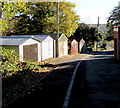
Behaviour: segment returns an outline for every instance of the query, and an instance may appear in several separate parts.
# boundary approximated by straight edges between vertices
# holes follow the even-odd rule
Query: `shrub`
[[[26,62],[21,62],[21,67],[22,71],[33,71],[41,69],[41,65],[40,67],[39,63],[35,62],[24,61]]]
[[[3,77],[7,77],[17,73],[17,72],[22,71],[33,71],[41,69],[41,67],[38,63],[26,61],[25,62],[21,62],[19,61],[19,57],[17,52],[14,51],[16,50],[2,48],[0,50],[1,53],[0,56],[1,59],[0,60],[1,69],[0,67],[0,72],[1,72]]]
[[[16,72],[20,70],[18,63],[19,64],[20,63],[18,55],[17,51],[16,53],[15,50],[8,49],[2,48],[0,48],[0,53],[1,51],[0,58],[1,58],[0,61],[1,68],[0,71],[3,75],[3,76],[7,76],[11,75]]]

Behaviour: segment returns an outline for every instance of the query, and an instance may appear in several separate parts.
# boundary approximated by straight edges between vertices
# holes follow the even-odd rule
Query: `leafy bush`
[[[20,63],[18,55],[17,51],[16,53],[15,50],[8,49],[2,48],[0,48],[0,52],[1,52],[0,56],[1,60],[0,58],[0,64],[1,66],[0,71],[3,75],[4,76],[8,76],[20,70],[18,63],[19,64]]]
[[[33,71],[41,69],[41,67],[38,63],[26,61],[24,62],[20,62],[19,57],[17,52],[15,52],[15,50],[10,49],[0,48],[0,53],[1,51],[0,58],[1,58],[0,61],[1,69],[0,67],[0,72],[1,72],[3,77],[7,77],[17,73],[17,72],[22,71]]]
[[[21,65],[22,71],[33,71],[41,69],[41,66],[39,66],[39,63],[35,62],[24,61],[26,62],[21,62]]]

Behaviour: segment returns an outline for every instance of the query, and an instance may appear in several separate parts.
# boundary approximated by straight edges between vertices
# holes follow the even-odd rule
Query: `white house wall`
[[[23,46],[27,45],[38,44],[38,62],[41,61],[41,43],[33,39],[28,39],[28,40],[24,42],[24,43],[19,46],[19,53],[20,61],[23,61],[24,58],[23,53]]]

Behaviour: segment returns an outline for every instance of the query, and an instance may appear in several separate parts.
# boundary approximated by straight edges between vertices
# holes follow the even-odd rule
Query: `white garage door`
[[[49,41],[47,42],[43,42],[42,45],[42,61],[46,59],[54,57],[53,56],[53,41]]]

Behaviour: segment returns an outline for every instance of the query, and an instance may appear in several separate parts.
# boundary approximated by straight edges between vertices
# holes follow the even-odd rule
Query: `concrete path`
[[[74,55],[68,55],[61,57],[48,59],[44,61],[52,64],[60,65],[61,64],[77,61],[80,61],[81,59],[88,55],[89,54],[78,54]]]

